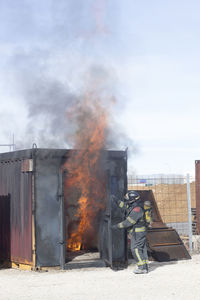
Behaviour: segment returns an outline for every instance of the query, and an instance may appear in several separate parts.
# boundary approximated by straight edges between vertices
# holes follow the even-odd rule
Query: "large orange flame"
[[[100,211],[104,209],[105,203],[105,175],[102,163],[102,157],[105,141],[105,134],[107,126],[107,113],[106,111],[99,101],[90,100],[88,97],[75,109],[79,111],[76,117],[79,124],[77,129],[75,147],[79,151],[72,151],[72,154],[65,164],[68,174],[65,184],[65,188],[66,194],[70,197],[69,191],[78,190],[79,197],[78,202],[78,208],[76,216],[79,221],[77,230],[69,233],[68,243],[68,249],[74,251],[87,248],[91,238],[95,235],[95,230],[94,225]],[[73,116],[72,111],[70,116]]]

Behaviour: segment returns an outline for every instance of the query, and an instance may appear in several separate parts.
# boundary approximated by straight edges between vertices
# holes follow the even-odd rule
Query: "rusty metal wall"
[[[196,190],[196,228],[197,234],[200,234],[200,160],[196,160],[195,163],[195,174]]]
[[[25,263],[32,264],[32,173],[24,172],[22,170],[22,165],[25,158],[31,158],[32,152],[30,151],[17,151],[13,152],[0,154],[0,195],[6,195],[10,194],[10,257],[11,261],[18,263]]]
[[[10,195],[5,195],[7,196],[0,196],[0,260],[10,260]]]
[[[0,195],[10,194],[11,205],[10,212],[11,227],[10,232],[10,258],[13,262],[20,263],[33,264],[33,257],[32,252],[34,243],[36,258],[36,267],[45,266],[54,266],[60,264],[60,242],[63,237],[60,237],[61,217],[60,205],[58,197],[59,181],[59,171],[63,157],[68,150],[40,149],[31,149],[0,154]],[[34,228],[32,228],[32,211],[34,216]],[[31,233],[35,233],[33,238]]]
[[[55,266],[60,264],[61,251],[63,240],[64,240],[62,226],[62,207],[60,201],[60,191],[62,190],[60,186],[59,173],[61,167],[69,155],[69,150],[63,149],[35,149],[30,149],[0,154],[0,195],[6,195],[10,194],[10,254],[11,260],[17,263],[24,263],[33,264],[34,258],[32,252],[36,246],[35,252],[36,256],[36,267],[51,266]],[[108,160],[110,163],[110,172],[119,159],[119,167],[116,168],[115,176],[119,177],[118,179],[119,190],[123,193],[126,186],[126,176],[121,177],[121,164],[126,166],[126,162],[122,162],[124,158],[121,152],[109,151]],[[34,216],[34,225],[32,229],[32,212]],[[31,159],[33,163],[33,168],[31,163],[27,161]],[[115,164],[111,165],[114,158]],[[32,238],[32,232],[34,233]]]

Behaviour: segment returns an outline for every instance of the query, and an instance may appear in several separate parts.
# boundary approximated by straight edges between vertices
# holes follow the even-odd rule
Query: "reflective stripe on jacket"
[[[128,215],[127,215],[125,220],[119,223],[118,222],[118,227],[121,228],[129,228],[134,226],[137,227],[141,228],[141,227],[145,228],[144,224],[145,224],[143,216],[144,216],[144,210],[139,206],[137,206],[130,210],[130,211]]]

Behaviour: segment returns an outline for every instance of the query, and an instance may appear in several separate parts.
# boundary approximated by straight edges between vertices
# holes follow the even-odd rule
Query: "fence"
[[[195,192],[195,183],[194,178],[180,175],[181,176],[159,176],[155,175],[145,176],[141,176],[130,175],[128,178],[128,190],[152,190],[156,202],[162,219],[165,224],[169,227],[176,229],[180,236],[187,244],[188,248],[192,249],[192,232],[195,236],[196,233],[195,214],[196,207]]]

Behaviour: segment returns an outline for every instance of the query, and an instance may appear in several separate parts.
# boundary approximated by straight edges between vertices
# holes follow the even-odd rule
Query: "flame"
[[[104,209],[105,205],[105,196],[106,192],[105,185],[105,173],[102,164],[102,155],[104,147],[107,124],[107,113],[100,101],[91,101],[90,99],[86,98],[82,105],[78,107],[78,115],[75,116],[79,124],[78,125],[76,135],[76,141],[75,146],[78,151],[72,151],[72,154],[65,164],[68,174],[65,184],[65,192],[69,198],[71,193],[76,189],[80,195],[78,201],[78,209],[76,215],[79,222],[77,230],[70,233],[68,240],[68,250],[75,251],[82,249],[87,249],[91,239],[95,236],[95,227],[94,225],[100,211]]]

